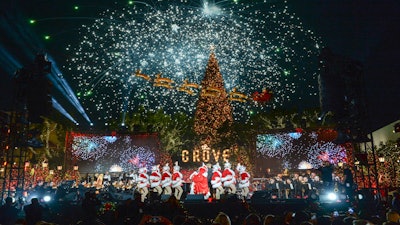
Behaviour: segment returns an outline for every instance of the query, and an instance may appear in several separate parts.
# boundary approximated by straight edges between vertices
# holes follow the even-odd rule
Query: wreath
[[[99,209],[99,213],[100,215],[104,214],[108,212],[115,212],[116,210],[116,203],[112,202],[105,202]]]

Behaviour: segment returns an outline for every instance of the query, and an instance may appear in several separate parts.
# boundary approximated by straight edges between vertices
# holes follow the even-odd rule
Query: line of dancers
[[[238,172],[238,177],[229,162],[225,162],[223,171],[218,162],[210,168],[203,163],[198,169],[191,174],[189,178],[191,182],[189,194],[199,194],[204,196],[204,199],[208,199],[211,195],[211,193],[215,193],[214,197],[218,200],[220,199],[222,194],[235,194],[239,191],[242,198],[247,198],[249,193],[250,179],[250,174],[246,171],[246,167],[244,165],[238,164],[236,168]],[[150,190],[158,194],[173,195],[179,200],[181,199],[183,192],[183,176],[177,161],[173,167],[173,171],[171,175],[169,164],[163,166],[161,172],[159,165],[152,166],[150,173],[149,174],[146,167],[140,168],[137,180],[137,190],[141,195],[141,201],[145,202]]]

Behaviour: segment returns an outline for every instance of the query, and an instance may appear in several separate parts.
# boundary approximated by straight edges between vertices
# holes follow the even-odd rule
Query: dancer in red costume
[[[161,174],[159,169],[159,165],[156,165],[152,167],[152,169],[150,177],[150,186],[153,190],[153,192],[157,192],[160,196],[162,192],[161,183]]]
[[[236,182],[235,173],[231,168],[231,164],[228,162],[230,161],[226,161],[224,165],[224,169],[222,173],[222,176],[221,181],[223,182],[223,186],[226,188],[228,188],[228,193],[231,194],[236,194]]]
[[[182,186],[183,180],[183,175],[180,171],[180,166],[179,168],[178,162],[175,162],[175,166],[173,167],[172,184],[172,188],[176,189],[175,190],[174,194],[177,200],[180,200],[181,197],[183,192]]]
[[[239,179],[238,186],[241,191],[241,194],[244,199],[246,199],[249,193],[250,179],[250,174],[246,171],[246,167],[244,165],[238,164],[237,167],[238,172],[239,170],[239,174],[238,181]]]
[[[212,166],[212,170],[213,172],[211,180],[212,188],[215,189],[215,197],[218,201],[220,199],[220,195],[223,194],[224,194],[224,189],[222,185],[221,176],[222,176],[221,169],[221,168],[218,162],[216,164]]]
[[[139,169],[138,184],[137,183],[138,190],[141,195],[141,201],[144,202],[146,198],[149,191],[148,192],[149,182],[149,176],[147,173],[147,168],[145,167],[143,167]]]
[[[171,195],[172,193],[172,187],[171,189],[172,181],[172,176],[170,172],[170,168],[168,164],[167,162],[167,164],[163,166],[162,173],[161,183],[162,187],[164,190],[164,194],[167,195]]]

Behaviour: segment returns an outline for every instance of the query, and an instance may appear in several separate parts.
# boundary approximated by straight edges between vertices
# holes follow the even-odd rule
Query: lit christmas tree
[[[197,104],[194,121],[194,131],[201,136],[201,140],[202,144],[210,144],[215,142],[217,137],[217,130],[226,122],[232,122],[232,108],[228,101],[226,89],[225,91],[223,78],[220,72],[218,62],[212,49],[204,77],[201,83],[202,87]]]

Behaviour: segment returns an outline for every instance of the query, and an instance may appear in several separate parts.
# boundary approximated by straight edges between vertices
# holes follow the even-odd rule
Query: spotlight
[[[48,202],[51,201],[51,197],[47,195],[43,197],[44,202]]]
[[[91,123],[90,122],[90,126],[93,126],[95,124]]]
[[[332,192],[330,192],[330,194],[329,192],[327,196],[328,200],[334,201],[338,199],[336,198],[338,198],[336,194]]]
[[[358,196],[357,196],[359,200],[362,200],[364,198],[362,194],[358,194]]]

